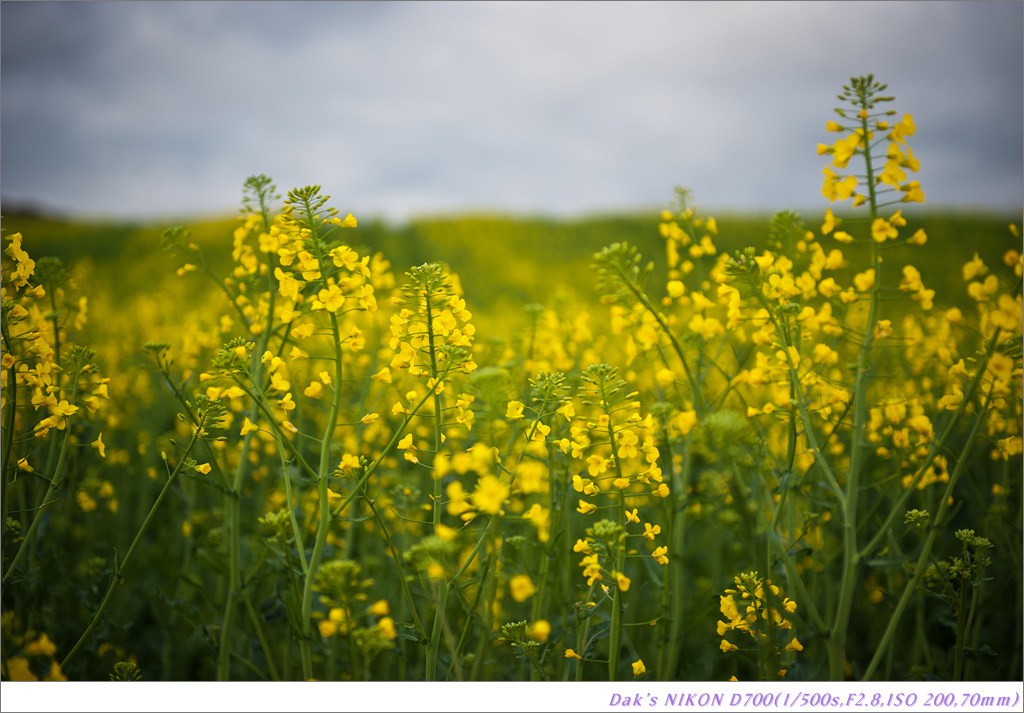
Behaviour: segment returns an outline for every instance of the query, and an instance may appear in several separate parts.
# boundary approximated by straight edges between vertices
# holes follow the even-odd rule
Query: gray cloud
[[[320,182],[342,210],[401,218],[413,213],[479,208],[566,213],[664,204],[677,184],[691,186],[702,205],[773,209],[818,205],[822,160],[813,152],[841,84],[852,75],[873,71],[898,96],[897,108],[916,114],[919,130],[913,145],[923,164],[921,179],[933,204],[1020,209],[1022,187],[1022,27],[1024,6],[1016,2],[696,3],[533,3],[35,2],[2,4],[2,19],[2,188],[5,198],[27,198],[77,213],[146,216],[232,210],[246,175],[268,172],[282,188]]]

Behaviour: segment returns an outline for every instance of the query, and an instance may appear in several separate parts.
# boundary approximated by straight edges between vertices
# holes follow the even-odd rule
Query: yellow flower
[[[195,470],[200,473],[205,475],[210,473],[212,469],[210,463],[205,463],[195,466]]]
[[[89,445],[96,450],[97,450],[101,458],[105,458],[105,445],[102,440],[102,432],[97,436],[96,440]]]
[[[639,524],[638,509],[635,508],[631,511],[627,510],[625,513],[628,522]]]
[[[988,273],[988,268],[979,256],[977,252],[975,252],[971,261],[964,264],[962,270],[963,280],[967,283],[976,277],[983,276]]]
[[[904,115],[900,122],[895,124],[889,136],[892,140],[902,142],[906,136],[911,136],[915,134],[916,128],[912,115],[908,113]]]
[[[739,647],[735,645],[724,639],[720,642],[720,648],[723,653],[729,653],[735,651],[737,651]]]
[[[97,504],[94,498],[88,493],[82,490],[79,490],[75,492],[76,501],[83,512],[91,512],[97,509]]]
[[[855,176],[849,176],[843,177],[835,174],[827,165],[823,170],[825,177],[822,188],[822,193],[824,197],[830,201],[843,200],[849,199],[854,193],[859,182]]]
[[[578,509],[577,507],[577,512],[585,515],[590,514],[596,511],[597,507],[593,504],[580,499]]]
[[[660,546],[655,549],[652,554],[652,558],[661,565],[667,565],[669,561],[667,556],[668,548],[667,546]]]
[[[66,400],[60,400],[56,406],[51,406],[51,413],[55,416],[61,416],[66,417],[74,414],[79,411],[79,406],[72,405]]]
[[[470,500],[479,511],[493,515],[498,514],[501,510],[502,506],[510,491],[509,486],[493,475],[486,475],[478,480],[476,488],[470,496]]]
[[[875,271],[872,267],[856,275],[853,277],[854,284],[858,291],[865,292],[873,288],[875,284]]]
[[[661,526],[656,524],[652,526],[651,523],[644,523],[645,530],[643,534],[645,538],[653,541],[656,535],[661,533]]]
[[[835,249],[829,252],[825,259],[825,269],[830,270],[836,270],[842,267],[844,262],[842,251]]]
[[[585,539],[577,539],[577,540],[573,548],[574,553],[578,553],[591,554],[592,552],[590,547],[590,543]]]
[[[873,221],[871,231],[874,242],[883,243],[889,239],[896,239],[898,236],[898,231],[890,222],[883,218],[877,218]]]
[[[862,144],[862,139],[860,133],[852,133],[834,143],[832,151],[833,157],[833,165],[837,168],[845,168],[857,149]]]
[[[831,209],[827,209],[825,215],[825,220],[821,227],[822,234],[826,235],[832,232],[841,222],[833,213]]]
[[[903,202],[925,202],[925,194],[921,189],[919,181],[911,181],[901,187],[901,189],[904,193]]]
[[[316,298],[312,300],[311,307],[315,310],[325,310],[331,313],[339,313],[344,305],[345,295],[337,284],[330,282],[326,288],[319,291]]]
[[[797,652],[802,651],[804,647],[801,644],[795,636],[787,645],[785,648],[786,651]]]
[[[642,659],[638,659],[631,664],[634,677],[640,676],[646,672],[646,668]]]
[[[599,488],[589,479],[585,479],[578,475],[574,475],[572,479],[572,486],[576,492],[581,492],[587,495],[595,495],[600,492]]]
[[[397,634],[394,622],[390,617],[385,616],[378,621],[377,626],[384,638],[388,640],[394,640],[397,636]]]
[[[549,638],[551,630],[551,624],[546,620],[540,619],[528,626],[526,633],[528,638],[543,643],[547,642]]]
[[[571,422],[575,415],[575,410],[572,401],[567,401],[555,412],[559,415],[564,416],[566,420]]]
[[[3,662],[11,681],[38,681],[38,677],[34,675],[30,669],[28,659],[19,656],[7,659]]]
[[[56,645],[50,639],[46,633],[43,633],[38,639],[25,647],[24,653],[30,656],[36,656],[40,655],[53,658],[57,651]]]
[[[259,430],[259,427],[255,424],[247,417],[245,417],[240,433],[243,436],[250,432]]]
[[[564,653],[564,657],[568,659],[572,659],[583,660],[583,657],[579,654],[572,648],[567,648]]]
[[[360,461],[358,456],[347,453],[342,456],[337,469],[347,474],[360,468]]]
[[[685,436],[697,425],[697,415],[695,410],[686,410],[680,412],[673,420],[674,425],[678,428],[681,434]]]
[[[286,411],[290,411],[295,409],[295,404],[292,398],[291,393],[286,393],[284,398],[280,399],[278,403],[281,408]]]
[[[582,558],[579,566],[583,568],[583,576],[587,578],[587,582],[588,586],[592,585],[595,581],[599,581],[603,579],[602,575],[602,571],[598,556],[595,552]]]
[[[629,590],[632,581],[621,572],[613,572],[619,591],[625,592]]]
[[[524,418],[523,414],[524,404],[518,401],[510,401],[507,406],[506,417],[513,420],[518,420]]]
[[[368,613],[374,616],[379,616],[381,617],[390,615],[390,610],[388,602],[384,599],[380,599],[373,603],[368,609]]]
[[[525,601],[531,597],[536,593],[536,588],[530,576],[525,574],[520,574],[512,577],[509,583],[510,590],[512,597],[515,601],[520,603]]]

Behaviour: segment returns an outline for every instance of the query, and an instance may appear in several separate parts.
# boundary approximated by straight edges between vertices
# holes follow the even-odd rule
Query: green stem
[[[56,301],[57,288],[53,288],[46,290],[49,294],[52,310],[50,316],[54,334],[54,350],[53,363],[58,366],[61,361],[61,348],[59,328],[59,313]]]
[[[957,596],[956,609],[957,609],[956,638],[954,653],[954,665],[953,682],[959,682],[962,678],[963,650],[965,645],[966,633],[966,598],[965,583],[961,582],[960,589]]]
[[[684,449],[682,465],[679,475],[675,477],[667,431],[664,435],[666,446],[669,450],[668,456],[665,460],[665,467],[673,484],[672,491],[678,495],[673,499],[677,504],[671,516],[670,529],[669,571],[666,576],[666,586],[669,587],[670,619],[668,642],[664,670],[658,672],[661,680],[673,680],[678,666],[681,649],[685,599],[683,595],[684,583],[683,553],[685,549],[686,516],[685,501],[692,468],[692,459],[688,441],[684,443]]]
[[[616,681],[620,655],[622,631],[622,592],[616,581],[614,587],[609,645],[608,671],[609,681]],[[618,522],[621,532],[616,546],[615,559],[615,571],[624,574],[625,551],[626,503],[620,493],[617,510]],[[620,460],[615,451],[616,445],[612,418],[609,412],[607,395],[601,394],[605,412],[608,417],[607,431],[617,479],[623,479]]]
[[[533,600],[531,611],[531,622],[537,622],[545,610],[550,593],[551,564],[556,561],[557,554],[563,548],[542,547],[542,557],[538,579],[538,590]],[[554,482],[549,481],[548,493],[549,521],[556,524],[561,521],[560,514],[560,504],[556,497],[556,487]],[[549,479],[553,480],[554,466],[552,455],[549,451],[546,463],[549,475]],[[544,674],[543,670],[539,668],[531,669],[531,680],[538,680],[538,676]],[[556,572],[558,571],[556,562]]]
[[[981,581],[973,584],[972,589],[971,603],[964,629],[962,644],[958,646],[956,663],[961,673],[954,680],[960,681],[963,677],[965,649],[968,637],[971,633],[974,623],[974,619],[978,602],[980,598]]]
[[[296,508],[291,479],[284,456],[284,450],[279,447],[279,453],[282,463],[282,478],[285,487],[286,505],[289,515],[289,520],[295,540],[295,547],[298,554],[302,573],[305,575],[308,570],[308,566],[305,553],[305,547],[303,533],[295,513]]]
[[[34,539],[34,534],[41,522],[45,508],[50,505],[62,485],[64,467],[67,454],[71,427],[70,417],[65,417],[65,425],[57,462],[50,480],[48,488],[35,512],[33,519],[15,556],[0,582],[0,586],[6,584],[30,546]],[[73,389],[70,403],[74,403],[77,395],[79,372],[75,376]]]
[[[430,367],[432,382],[431,390],[434,404],[434,459],[440,453],[443,443],[442,422],[443,414],[441,393],[438,389],[439,384],[435,338],[433,330],[433,309],[430,290],[425,290],[425,306]],[[446,577],[439,583],[437,604],[435,610],[435,616],[427,655],[426,670],[426,680],[435,682],[441,632],[445,625],[446,608],[449,586]],[[441,480],[433,475],[433,499],[432,522],[435,535],[441,522]]]
[[[592,614],[588,611],[585,616],[582,625],[579,625],[579,615],[577,615],[578,631],[578,644],[581,649],[577,652],[581,658],[576,661],[575,678],[577,682],[582,681],[583,677],[583,665],[589,645],[588,639],[590,626],[592,619]],[[591,603],[596,584],[590,585],[584,603]]]
[[[69,662],[81,648],[85,642],[98,625],[116,589],[124,580],[123,574],[131,560],[144,534],[169,491],[172,485],[184,466],[199,438],[199,431],[194,429],[192,436],[183,454],[158,495],[131,544],[125,556],[120,563],[115,562],[114,572],[106,593],[98,608],[87,627],[71,650],[60,663],[61,669],[65,669]]]
[[[225,598],[219,642],[217,678],[220,682],[230,680],[231,644],[238,598],[241,587],[240,498],[241,481],[248,466],[248,456],[252,434],[248,434],[244,438],[240,456],[231,487],[224,494],[223,502],[226,544],[228,551],[228,588]]]
[[[13,365],[7,371],[7,382],[5,392],[5,411],[3,415],[3,443],[2,466],[0,466],[0,527],[5,527],[9,507],[8,496],[8,485],[10,465],[12,459],[15,422],[15,415],[17,403],[17,392],[16,373]]]
[[[287,614],[291,626],[299,645],[301,661],[309,661],[310,667],[312,664],[311,651],[309,638],[302,636],[302,632],[298,617],[298,606],[301,601],[301,586],[295,572],[287,538],[283,531],[279,531],[278,538],[278,543],[285,555],[288,590],[285,600]],[[285,657],[283,666],[286,676],[290,678],[290,642],[284,647]],[[306,570],[303,564],[302,571],[304,577]]]
[[[341,404],[343,374],[342,369],[341,337],[337,317],[334,313],[330,314],[332,337],[335,349],[334,395],[321,444],[320,458],[317,481],[319,501],[319,518],[312,552],[303,588],[301,615],[302,637],[309,637],[311,629],[312,603],[312,590],[322,557],[331,521],[331,513],[328,495],[328,482],[330,450]],[[303,659],[303,675],[308,680],[312,678],[311,661]]]

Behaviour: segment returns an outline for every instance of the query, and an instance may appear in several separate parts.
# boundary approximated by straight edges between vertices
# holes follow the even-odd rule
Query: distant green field
[[[613,242],[626,241],[638,247],[644,257],[655,262],[654,282],[663,280],[664,241],[659,235],[657,213],[608,215],[569,219],[470,214],[418,219],[398,225],[376,220],[363,221],[350,238],[355,246],[383,252],[399,275],[412,266],[434,260],[446,263],[461,279],[471,306],[479,311],[505,310],[531,303],[545,303],[560,291],[569,290],[588,295],[593,291],[590,267],[594,253]],[[61,257],[69,266],[86,259],[103,274],[118,275],[118,282],[142,286],[167,277],[170,260],[164,259],[158,238],[173,223],[79,222],[20,215],[4,215],[5,232],[22,232],[34,254]],[[910,226],[924,228],[930,239],[924,248],[900,248],[893,258],[914,263],[921,271],[926,283],[942,296],[964,295],[959,269],[976,251],[986,263],[998,263],[1007,249],[1021,246],[1008,230],[1009,223],[1020,222],[1020,216],[971,212],[935,212],[924,210],[910,217]],[[718,250],[731,251],[748,246],[763,247],[771,215],[718,214]],[[230,263],[231,233],[237,222],[231,217],[219,220],[183,221],[214,266],[224,268]],[[802,215],[809,228],[817,231],[822,219],[818,215]],[[848,260],[857,261],[857,254],[849,251]]]

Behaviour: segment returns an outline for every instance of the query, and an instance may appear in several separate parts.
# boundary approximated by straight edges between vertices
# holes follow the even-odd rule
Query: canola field
[[[280,188],[262,174],[244,179],[240,216],[182,227],[68,222],[4,214],[2,337],[2,675],[5,680],[471,681],[726,680],[1020,680],[1022,673],[1021,216],[954,214],[926,203],[912,146],[916,124],[872,77],[851,79],[837,113],[816,138],[824,175],[819,214],[706,215],[685,189],[660,213],[559,220],[479,215],[420,219],[399,227],[366,220],[323,186]]]

